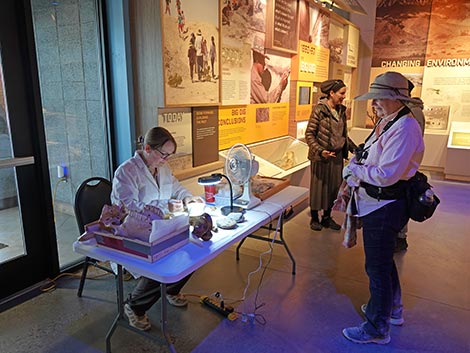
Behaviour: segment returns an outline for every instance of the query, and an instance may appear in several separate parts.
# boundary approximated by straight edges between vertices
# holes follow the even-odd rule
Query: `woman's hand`
[[[331,152],[327,150],[323,150],[321,153],[321,156],[326,159],[330,158],[334,158],[336,157],[336,153],[335,152]]]
[[[349,167],[351,164],[351,162],[343,168],[342,174],[343,178],[350,187],[356,187],[360,186],[360,179],[355,176]]]
[[[190,203],[196,202],[197,203],[204,203],[205,201],[199,196],[188,196],[183,199],[184,204],[186,205]]]

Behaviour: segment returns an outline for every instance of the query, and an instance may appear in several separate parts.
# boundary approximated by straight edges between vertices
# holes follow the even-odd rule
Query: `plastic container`
[[[215,195],[217,191],[216,189],[216,185],[206,185],[204,186],[205,196],[205,201],[209,203],[214,203],[215,201]]]

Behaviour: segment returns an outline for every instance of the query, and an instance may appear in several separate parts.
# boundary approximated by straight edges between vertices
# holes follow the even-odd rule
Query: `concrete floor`
[[[309,219],[306,210],[286,223],[286,239],[297,261],[297,275],[291,275],[291,263],[281,245],[275,245],[272,259],[265,274],[257,298],[256,291],[260,278],[258,273],[251,278],[251,285],[244,302],[234,302],[242,297],[248,274],[258,266],[260,253],[268,248],[268,243],[248,239],[242,249],[240,262],[236,262],[234,248],[229,249],[196,272],[183,290],[189,296],[190,304],[185,309],[169,307],[169,331],[175,338],[175,351],[199,353],[211,352],[238,353],[253,352],[344,353],[349,352],[470,353],[470,271],[468,252],[470,248],[469,212],[470,184],[432,180],[433,185],[442,202],[433,218],[423,223],[409,222],[409,251],[395,255],[401,278],[405,311],[405,323],[403,327],[391,327],[392,342],[386,346],[353,344],[342,337],[341,330],[345,327],[359,324],[362,320],[360,305],[368,300],[368,281],[364,271],[364,256],[361,242],[352,249],[343,249],[341,234],[330,230],[314,232],[308,228]],[[110,275],[86,282],[83,298],[77,298],[78,278],[65,277],[58,280],[56,289],[0,313],[0,353],[47,352],[105,352],[105,334],[113,320],[116,311],[113,279]],[[113,353],[150,352],[167,352],[167,348],[118,326],[112,340]],[[252,312],[256,301],[258,322],[230,321],[199,303],[199,295],[209,295],[217,291],[240,312]],[[159,306],[148,313],[153,324],[152,333],[159,334]],[[129,292],[134,284],[133,280],[124,283]],[[340,221],[344,215],[336,213],[335,218]],[[92,270],[91,276],[98,274],[98,270]],[[269,256],[264,256],[265,264]]]

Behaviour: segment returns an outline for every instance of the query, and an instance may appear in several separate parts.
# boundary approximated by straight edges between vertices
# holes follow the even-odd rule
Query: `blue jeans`
[[[370,299],[367,305],[366,316],[366,321],[363,325],[365,332],[373,336],[384,336],[388,334],[390,325],[389,321],[393,311],[393,317],[401,317],[402,312],[401,291],[400,283],[396,266],[393,257],[397,236],[400,231],[408,221],[408,216],[405,199],[400,199],[386,205],[362,218],[363,224],[363,236],[365,255],[365,267],[369,280]]]

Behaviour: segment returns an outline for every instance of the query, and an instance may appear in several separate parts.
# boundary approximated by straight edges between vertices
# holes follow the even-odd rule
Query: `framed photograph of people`
[[[220,102],[219,93],[219,27],[218,19],[219,9],[218,4],[211,0],[202,0],[198,1],[161,1],[162,52],[164,81],[165,106],[183,106],[216,105]]]
[[[297,53],[298,31],[298,0],[273,0],[267,2],[266,21],[266,47],[268,48],[291,53]]]

